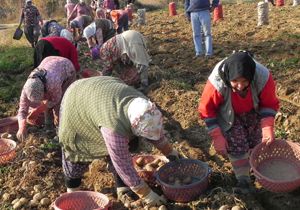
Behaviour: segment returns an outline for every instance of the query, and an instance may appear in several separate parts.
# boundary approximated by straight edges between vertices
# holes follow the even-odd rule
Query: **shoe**
[[[212,58],[212,55],[205,55],[205,59],[208,60]]]
[[[195,60],[201,58],[201,55],[196,55],[191,59]]]

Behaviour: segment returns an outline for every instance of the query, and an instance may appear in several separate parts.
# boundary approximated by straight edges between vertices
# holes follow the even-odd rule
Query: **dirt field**
[[[243,209],[261,210],[265,209],[280,210],[295,210],[300,208],[300,190],[289,193],[272,193],[265,190],[256,183],[257,193],[248,195],[237,195],[232,193],[232,188],[235,184],[235,179],[229,161],[215,154],[210,148],[210,141],[206,133],[203,121],[199,120],[197,110],[200,95],[209,74],[216,63],[228,55],[234,50],[244,49],[252,51],[258,61],[270,68],[277,82],[278,96],[281,101],[281,107],[276,119],[276,137],[300,142],[300,87],[299,83],[300,75],[300,7],[292,7],[290,1],[283,7],[274,7],[270,5],[269,18],[270,24],[262,27],[257,27],[257,18],[256,3],[230,4],[223,4],[224,20],[214,24],[212,29],[214,53],[213,58],[208,60],[204,59],[193,60],[194,52],[191,27],[183,15],[183,10],[179,9],[177,16],[170,17],[166,9],[147,12],[146,17],[147,25],[139,27],[134,24],[131,28],[142,32],[146,37],[152,60],[150,71],[151,88],[148,95],[161,109],[165,117],[165,128],[171,140],[175,145],[185,156],[207,162],[212,169],[208,190],[195,201],[185,204],[169,202],[167,206],[170,210],[185,209],[216,209],[225,204],[231,207],[238,205]],[[0,209],[11,209],[11,203],[14,199],[23,197],[29,200],[39,191],[52,202],[65,191],[61,166],[60,150],[53,132],[46,132],[41,128],[30,127],[30,137],[24,142],[18,142],[17,156],[13,163],[5,166],[0,166],[0,192],[1,198]],[[113,201],[113,209],[125,209],[116,199],[115,191],[111,174],[107,171],[105,162],[100,160],[92,164],[84,179],[84,189],[100,191],[108,195]],[[80,60],[84,67],[97,68],[90,60],[82,54],[88,49],[83,45],[80,54]],[[37,207],[24,206],[23,209],[50,209],[48,202],[43,207],[40,203]],[[36,185],[40,185],[43,190],[36,190]],[[2,197],[7,192],[6,198]],[[6,109],[11,110],[11,106]]]

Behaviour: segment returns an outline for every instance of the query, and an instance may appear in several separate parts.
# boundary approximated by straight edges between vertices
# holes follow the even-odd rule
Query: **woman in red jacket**
[[[249,150],[261,142],[268,144],[274,142],[274,118],[279,107],[279,101],[276,96],[275,89],[275,83],[269,70],[261,64],[254,60],[249,52],[239,51],[218,63],[209,77],[201,98],[198,109],[200,116],[205,122],[208,129],[208,132],[212,139],[212,143],[217,153],[223,155],[227,155],[233,167],[234,172],[238,182],[236,188],[244,192],[248,192],[250,185],[249,166]]]

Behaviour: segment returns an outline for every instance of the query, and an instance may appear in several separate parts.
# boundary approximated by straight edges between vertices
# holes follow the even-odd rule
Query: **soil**
[[[215,154],[207,135],[203,121],[198,118],[197,107],[200,96],[208,76],[216,63],[228,55],[234,50],[245,49],[252,51],[258,61],[270,68],[277,83],[277,90],[281,103],[281,107],[276,119],[276,137],[300,142],[300,93],[299,89],[300,67],[300,17],[299,8],[292,7],[290,2],[282,7],[270,7],[269,16],[269,25],[257,27],[257,20],[256,3],[243,3],[241,4],[223,4],[224,20],[214,23],[212,27],[214,55],[211,59],[201,58],[193,61],[194,51],[191,26],[184,17],[182,8],[178,10],[179,15],[170,17],[166,10],[154,10],[146,14],[146,25],[138,27],[134,23],[131,28],[140,31],[145,35],[152,60],[149,73],[151,85],[147,95],[158,105],[164,115],[165,128],[167,135],[183,156],[203,161],[209,164],[212,170],[207,191],[194,201],[182,204],[169,201],[167,209],[217,209],[223,205],[234,206],[239,206],[243,209],[263,210],[264,209],[285,210],[300,209],[300,190],[289,193],[273,193],[264,189],[255,181],[256,193],[246,195],[233,193],[233,187],[236,183],[229,160]],[[54,132],[35,127],[30,127],[28,139],[24,142],[17,142],[17,155],[13,162],[0,167],[0,192],[1,198],[0,209],[12,209],[12,200],[23,197],[30,201],[37,192],[41,192],[43,198],[49,198],[52,204],[59,195],[65,192],[61,162],[61,152]],[[94,190],[107,194],[112,201],[113,209],[126,209],[116,198],[114,182],[104,160],[97,160],[90,165],[90,170],[85,174],[83,190]],[[83,42],[80,53],[80,61],[84,67],[97,69],[96,65],[83,54],[88,50]],[[2,109],[6,109],[7,116],[12,116],[12,110],[16,110],[16,103],[1,104]],[[39,205],[35,207],[30,207],[27,202],[21,209],[50,209],[49,203]],[[155,149],[152,153],[159,154]]]

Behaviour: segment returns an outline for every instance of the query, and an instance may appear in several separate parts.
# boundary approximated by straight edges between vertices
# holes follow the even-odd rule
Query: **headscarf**
[[[44,69],[40,69],[36,68],[31,74],[28,78],[24,86],[24,89],[25,93],[30,101],[34,103],[38,103],[42,101],[44,96],[44,94],[46,91],[46,77],[47,73]]]
[[[65,38],[71,42],[73,42],[73,37],[72,33],[68,30],[66,29],[62,29],[60,33],[60,37],[64,37]]]
[[[161,112],[159,111],[155,105],[155,104],[150,101],[143,98],[138,97],[138,98],[133,99],[128,108],[128,116],[131,124],[132,130],[135,135],[144,137],[150,140],[159,140],[161,136],[163,131],[163,127],[162,122],[163,121]]]
[[[79,2],[80,4],[85,3],[85,0],[79,0]]]
[[[219,68],[219,74],[221,78],[226,85],[231,88],[231,86],[230,81],[231,81],[239,77],[243,77],[249,81],[249,85],[251,83],[254,77],[256,68],[256,64],[252,57],[250,53],[246,51],[240,51],[234,53],[226,59],[222,63]]]
[[[129,31],[124,31],[123,33],[116,35],[117,42],[121,48],[122,51],[121,54],[126,54],[129,58],[135,65],[140,64],[147,66],[149,66],[149,63],[151,59],[147,51],[147,47],[144,38],[142,34],[136,31],[132,30],[127,30]]]
[[[79,24],[78,20],[72,20],[70,23],[70,27],[73,28],[79,28]]]
[[[87,39],[96,34],[96,23],[94,22],[92,23],[85,28],[83,32],[83,36]]]
[[[32,0],[26,0],[25,2],[26,4],[30,2],[32,2]]]

